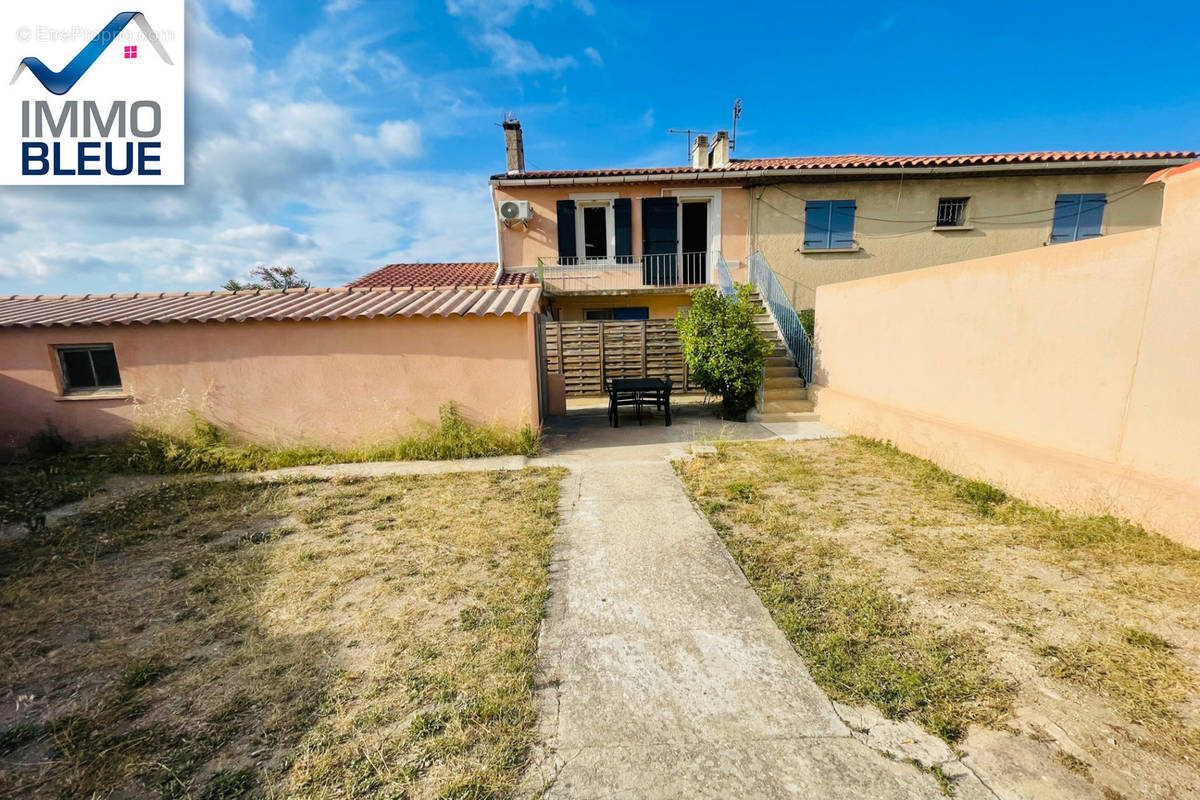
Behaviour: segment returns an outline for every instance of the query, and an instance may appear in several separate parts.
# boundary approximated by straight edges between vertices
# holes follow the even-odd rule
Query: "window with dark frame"
[[[121,388],[120,374],[114,348],[110,343],[99,345],[61,346],[56,348],[60,367],[64,394],[91,394]]]
[[[936,227],[962,227],[966,225],[967,216],[966,211],[969,197],[938,198]]]

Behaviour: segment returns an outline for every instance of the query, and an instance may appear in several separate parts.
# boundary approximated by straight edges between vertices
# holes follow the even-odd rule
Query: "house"
[[[671,317],[688,303],[688,290],[718,281],[716,266],[723,260],[737,278],[749,254],[762,252],[795,309],[812,308],[816,286],[1156,226],[1161,213],[1162,187],[1144,182],[1152,172],[1200,157],[1197,152],[1043,152],[979,155],[913,156],[828,156],[789,158],[731,158],[729,135],[697,136],[688,166],[575,170],[525,171],[520,122],[505,122],[507,169],[490,180],[498,213],[499,263],[505,271],[528,270],[540,276],[552,314],[559,320]]]
[[[115,438],[140,425],[182,433],[198,415],[243,439],[270,445],[313,445],[341,448],[403,436],[420,422],[436,422],[441,405],[454,401],[472,421],[538,426],[541,418],[536,319],[542,290],[536,285],[487,285],[394,286],[244,291],[0,297],[0,449],[19,447],[30,436],[51,426],[74,441]]]

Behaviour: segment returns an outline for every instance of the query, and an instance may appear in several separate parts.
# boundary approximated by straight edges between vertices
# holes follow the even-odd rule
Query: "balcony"
[[[553,264],[538,260],[537,277],[548,293],[559,294],[617,293],[661,289],[668,287],[691,288],[709,284],[711,272],[709,254],[705,252],[617,257],[613,259],[595,259],[575,257],[559,257]]]

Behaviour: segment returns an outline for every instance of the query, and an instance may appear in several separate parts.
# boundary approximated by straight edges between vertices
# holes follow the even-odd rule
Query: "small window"
[[[1056,199],[1050,243],[1072,242],[1100,237],[1106,198],[1105,194],[1059,194]]]
[[[854,247],[854,221],[856,206],[855,201],[808,201],[806,205],[805,230],[803,246],[804,250],[847,249]]]
[[[966,225],[966,210],[969,197],[954,197],[952,198],[938,198],[936,227],[961,227]]]
[[[121,388],[121,381],[115,351],[111,344],[104,345],[64,346],[57,349],[63,382],[64,394],[87,394]]]
[[[585,321],[593,321],[614,320],[618,321],[649,320],[649,307],[618,307],[616,308],[601,308],[585,309],[584,314]]]

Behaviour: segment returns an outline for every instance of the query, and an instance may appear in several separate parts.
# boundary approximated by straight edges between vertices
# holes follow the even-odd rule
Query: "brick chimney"
[[[730,163],[730,145],[729,132],[720,130],[715,133],[712,145],[710,164],[712,168],[716,169],[728,167]]]
[[[706,169],[709,167],[708,154],[708,137],[703,134],[698,134],[694,140],[691,153],[691,167],[699,169]]]
[[[515,118],[505,120],[502,124],[505,134],[506,157],[507,169],[508,174],[519,174],[525,172],[525,168],[522,131],[520,122]]]

